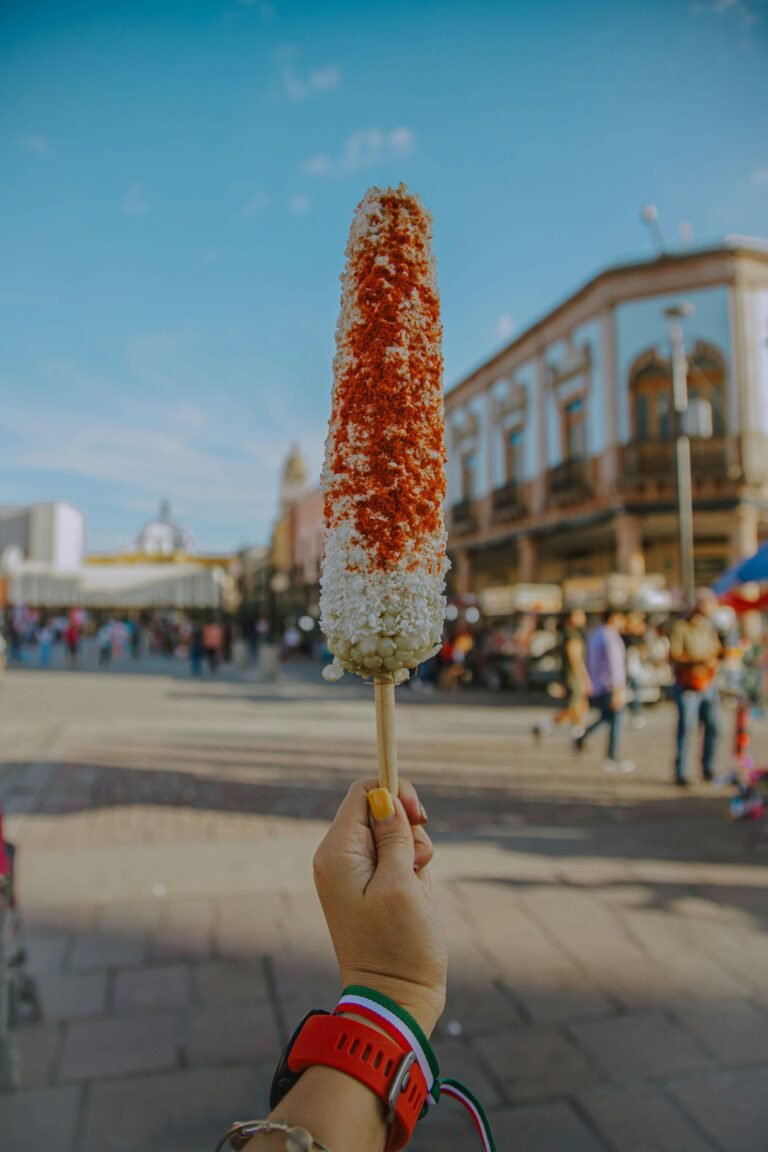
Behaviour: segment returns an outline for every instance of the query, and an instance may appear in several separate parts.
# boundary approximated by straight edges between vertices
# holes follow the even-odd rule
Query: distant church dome
[[[171,556],[178,552],[193,555],[196,551],[196,544],[193,536],[185,529],[172,520],[170,512],[170,504],[162,500],[157,518],[148,522],[143,528],[135,543],[136,551],[149,556]]]

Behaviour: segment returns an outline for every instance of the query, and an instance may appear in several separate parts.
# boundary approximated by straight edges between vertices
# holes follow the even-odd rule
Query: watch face
[[[331,1015],[326,1010],[311,1010],[302,1020],[293,1033],[286,1047],[281,1056],[275,1071],[270,1090],[269,1103],[270,1111],[276,1107],[298,1080],[301,1074],[293,1072],[289,1067],[289,1059],[291,1051],[307,1020],[316,1015]]]

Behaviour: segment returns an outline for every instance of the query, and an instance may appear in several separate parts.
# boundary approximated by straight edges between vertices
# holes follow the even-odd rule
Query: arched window
[[[689,358],[688,375],[688,387],[689,399],[701,399],[709,402],[712,412],[713,436],[717,438],[724,438],[727,432],[727,409],[726,374],[724,357],[715,346],[704,342],[697,342]]]
[[[629,374],[632,435],[635,440],[646,441],[669,440],[673,435],[673,406],[671,368],[669,362],[659,357],[655,350],[650,350],[636,360]]]
[[[671,363],[652,349],[644,353],[634,362],[629,374],[631,422],[633,439],[641,441],[664,441],[673,439],[675,427]],[[727,404],[725,359],[717,346],[698,340],[688,356],[688,400],[697,399],[706,400],[711,405],[714,437],[723,438],[727,431]]]

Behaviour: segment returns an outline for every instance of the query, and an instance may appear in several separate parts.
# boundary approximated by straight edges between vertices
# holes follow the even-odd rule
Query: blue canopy
[[[724,574],[714,585],[714,590],[717,595],[722,595],[738,584],[768,581],[768,543],[766,543],[752,556],[742,561]]]

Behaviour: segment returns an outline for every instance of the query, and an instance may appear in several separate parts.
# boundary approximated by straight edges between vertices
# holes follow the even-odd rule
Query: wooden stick
[[[395,716],[395,686],[393,680],[375,678],[374,686],[377,738],[378,766],[379,785],[388,789],[393,797],[398,795],[398,773]]]

